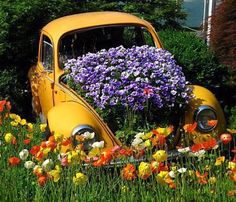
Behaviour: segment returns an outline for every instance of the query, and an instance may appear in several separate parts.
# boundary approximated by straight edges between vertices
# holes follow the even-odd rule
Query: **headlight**
[[[80,125],[76,127],[75,127],[72,132],[73,146],[75,147],[80,144],[83,144],[84,150],[88,150],[91,144],[99,140],[98,139],[98,138],[95,131],[91,126],[87,125]]]
[[[212,125],[209,124],[210,119],[211,120],[217,120],[217,116],[215,111],[212,107],[204,105],[202,105],[196,110],[195,115],[195,121],[197,122],[198,128],[200,131],[205,132],[209,132],[213,130],[216,126],[217,124],[212,126]]]

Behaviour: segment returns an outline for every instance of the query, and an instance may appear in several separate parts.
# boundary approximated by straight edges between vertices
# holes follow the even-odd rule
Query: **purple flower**
[[[171,54],[165,50],[147,46],[146,45],[140,47],[134,46],[131,48],[125,48],[121,46],[107,50],[102,50],[96,53],[89,53],[78,58],[69,60],[65,65],[65,69],[70,71],[67,76],[73,85],[74,86],[80,86],[77,90],[91,101],[94,106],[102,109],[107,108],[110,106],[119,105],[130,108],[135,111],[143,110],[146,103],[151,102],[153,106],[160,109],[166,107],[186,104],[191,96],[191,92],[188,87],[181,67],[177,65]]]

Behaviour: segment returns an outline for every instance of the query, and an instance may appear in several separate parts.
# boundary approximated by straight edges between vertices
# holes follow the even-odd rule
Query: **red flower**
[[[13,137],[11,143],[14,145],[18,144],[17,143],[17,141],[15,137]]]
[[[63,140],[61,144],[64,146],[67,146],[71,144],[71,142],[70,138],[65,138],[67,139]]]
[[[20,163],[20,159],[16,157],[12,157],[8,159],[8,161],[11,166],[15,166],[19,164]]]
[[[30,153],[33,155],[36,155],[40,150],[40,146],[34,146],[30,149]]]
[[[136,178],[136,169],[134,165],[132,164],[127,164],[126,167],[124,167],[121,171],[121,177],[126,180],[132,180]]]
[[[143,94],[144,93],[146,95],[150,95],[153,91],[153,90],[148,88],[144,88]]]
[[[158,173],[162,171],[169,171],[169,167],[162,162],[160,162],[158,168],[158,172],[157,170]]]
[[[0,112],[2,112],[4,108],[5,103],[6,105],[6,100],[2,100],[1,102],[0,100]]]
[[[207,150],[211,149],[217,145],[217,142],[215,138],[211,138],[211,139],[200,144],[195,144],[191,147],[191,151],[194,152],[198,152],[200,150],[205,149],[203,150]]]
[[[46,184],[47,180],[47,176],[45,175],[41,175],[43,176],[38,177],[38,182],[40,186],[44,186]]]
[[[26,139],[22,142],[26,145],[30,144],[31,140],[30,139]]]

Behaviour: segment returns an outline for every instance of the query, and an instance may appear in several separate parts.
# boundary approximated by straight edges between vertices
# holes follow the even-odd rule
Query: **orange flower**
[[[67,146],[71,144],[71,142],[70,138],[67,138],[63,140],[61,144],[64,146]]]
[[[159,164],[157,161],[152,161],[151,163],[151,167],[152,173],[157,173],[158,172]]]
[[[5,103],[6,105],[6,100],[2,100],[1,102],[0,100],[0,111],[1,113],[4,109]]]
[[[136,169],[134,165],[132,164],[127,164],[126,167],[123,168],[121,172],[121,177],[126,180],[132,180],[136,178]]]
[[[211,139],[200,144],[195,144],[190,148],[192,152],[198,152],[199,150],[203,150],[201,149],[207,150],[211,149],[217,145],[217,142],[215,138],[211,138]]]
[[[47,176],[45,175],[43,175],[38,178],[38,183],[40,186],[44,186],[46,184],[47,180]]]
[[[219,120],[208,120],[207,124],[209,125],[207,126],[212,126],[213,127],[217,125],[218,121]]]
[[[208,174],[206,171],[202,176],[199,171],[196,171],[196,177],[198,178],[198,182],[201,184],[207,184],[207,179],[206,178]]]
[[[18,144],[17,143],[17,141],[15,137],[13,137],[11,143],[14,145]]]
[[[40,150],[40,146],[34,146],[30,149],[30,153],[33,155],[36,155]]]
[[[194,132],[197,126],[197,122],[192,123],[194,124],[185,124],[183,128],[185,131],[186,132],[190,133]]]
[[[20,159],[16,157],[12,157],[8,159],[8,161],[11,166],[15,166],[19,164],[20,163]]]
[[[30,139],[26,139],[22,142],[26,145],[30,144],[31,140]]]

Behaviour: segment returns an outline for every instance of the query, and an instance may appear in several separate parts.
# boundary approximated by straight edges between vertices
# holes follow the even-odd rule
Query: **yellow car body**
[[[107,125],[103,121],[92,107],[79,95],[62,82],[64,71],[60,66],[59,49],[61,39],[65,34],[70,33],[76,30],[83,30],[103,26],[126,25],[135,25],[144,27],[149,32],[156,47],[161,48],[163,47],[156,32],[150,23],[135,16],[128,14],[116,12],[93,12],[89,13],[79,14],[64,17],[54,20],[42,28],[39,44],[38,60],[36,65],[31,68],[28,75],[31,84],[32,96],[32,104],[35,112],[40,116],[42,121],[48,122],[49,130],[60,133],[67,137],[73,135],[80,126],[88,126],[95,130],[98,135],[100,140],[104,140],[106,148],[121,144],[114,135]],[[223,113],[219,103],[213,94],[208,90],[203,87],[192,85],[194,97],[190,102],[184,118],[183,124],[190,124],[194,122],[197,111],[200,106],[208,106],[213,109],[217,118],[218,122],[216,127],[209,132],[219,134],[225,130],[225,121]],[[203,134],[207,134],[205,132],[198,131]]]

